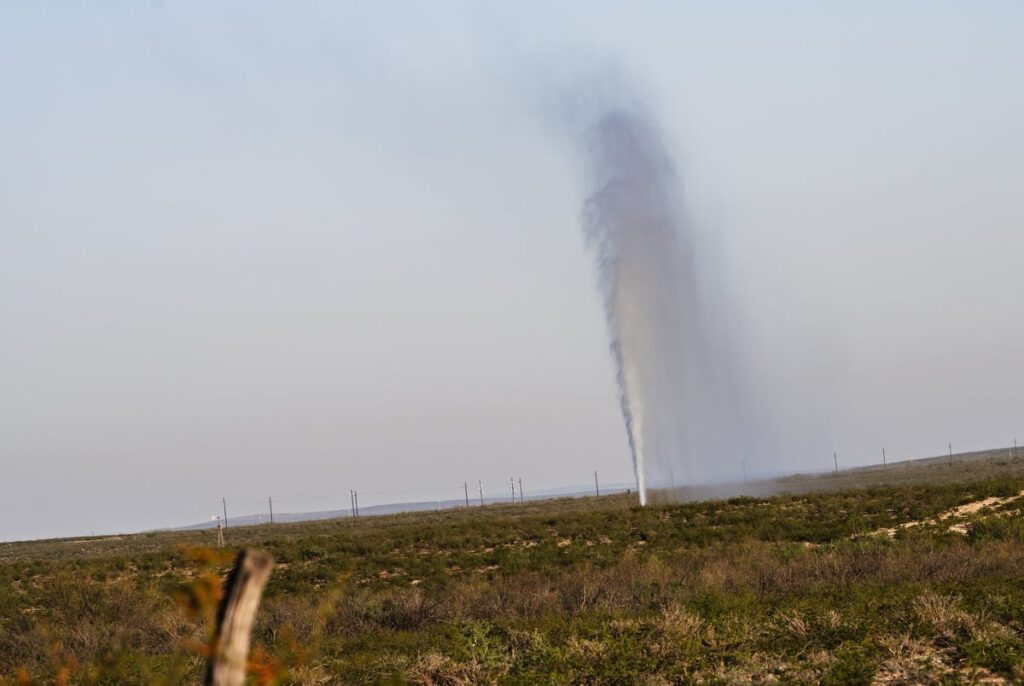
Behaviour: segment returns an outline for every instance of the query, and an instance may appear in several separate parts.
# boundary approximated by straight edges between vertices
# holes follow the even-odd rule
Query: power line
[[[455,486],[446,486],[404,489],[395,489],[364,492],[363,495],[390,495],[411,494],[433,492],[457,492],[459,487]],[[323,500],[334,500],[342,498],[344,493],[339,492],[335,493],[328,493],[308,495],[298,495],[287,497],[279,497],[279,503],[290,503]],[[254,504],[264,502],[263,498],[232,498],[234,504]]]

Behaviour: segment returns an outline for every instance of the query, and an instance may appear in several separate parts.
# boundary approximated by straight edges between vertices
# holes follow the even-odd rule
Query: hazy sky
[[[706,236],[700,260],[730,319],[753,403],[770,422],[775,438],[753,462],[760,471],[829,467],[835,449],[844,465],[875,461],[883,444],[892,459],[1008,444],[1024,436],[1022,258],[1024,254],[1023,6],[1020,2],[668,3],[208,3],[5,3],[0,9],[0,539],[136,530],[208,520],[226,495],[231,513],[258,512],[269,494],[281,512],[347,507],[349,488],[361,490],[361,504],[458,496],[466,479],[499,496],[514,475],[530,489],[586,483],[595,468],[608,483],[632,480],[595,278],[580,232],[580,168],[552,121],[551,99],[578,74],[610,70],[625,74],[667,132],[683,182],[688,214]]]

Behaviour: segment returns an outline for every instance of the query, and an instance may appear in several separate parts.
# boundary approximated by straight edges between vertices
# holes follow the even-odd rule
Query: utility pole
[[[273,514],[272,501],[272,497],[268,497],[268,502],[270,518],[270,523],[273,524],[274,522]]]
[[[350,488],[350,513],[352,518],[354,519],[356,515],[355,510],[354,491]]]
[[[228,524],[228,519],[226,509],[226,499],[222,497],[223,517],[224,528],[227,528]]]
[[[225,543],[223,532],[224,525],[220,518],[221,517],[217,517],[217,541],[218,547],[224,547]]]
[[[478,481],[479,496],[480,506],[483,507],[484,503],[483,493],[482,486],[482,481]]]
[[[514,504],[516,499],[516,495],[515,482],[514,478],[510,478],[511,489],[512,497],[512,503]]]
[[[464,482],[465,502],[467,509],[469,508],[468,486],[468,482]]]
[[[359,516],[358,490],[356,490],[355,489],[354,494],[355,511],[357,519]]]
[[[835,474],[838,474],[837,452],[834,452],[834,468]]]
[[[524,500],[524,497],[522,485],[522,481],[521,476],[518,480],[519,490],[520,504],[523,504]]]
[[[595,469],[594,473],[595,491],[596,496],[599,497],[600,495],[598,477],[598,473]]]
[[[886,460],[886,452],[884,447],[883,446],[882,450],[883,468],[886,468],[887,465]]]

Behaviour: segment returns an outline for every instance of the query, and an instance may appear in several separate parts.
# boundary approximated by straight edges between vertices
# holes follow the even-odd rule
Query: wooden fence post
[[[245,680],[245,672],[250,643],[250,635],[263,590],[269,578],[273,565],[271,554],[261,550],[247,549],[239,553],[235,566],[226,583],[225,594],[218,609],[216,630],[213,647],[204,684],[208,686],[242,686]]]

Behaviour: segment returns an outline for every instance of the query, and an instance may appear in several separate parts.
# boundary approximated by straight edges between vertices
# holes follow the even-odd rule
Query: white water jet
[[[620,98],[595,104],[592,97],[571,112],[584,163],[588,192],[583,211],[582,227],[595,259],[629,446],[632,454],[640,503],[646,505],[650,481],[666,487],[671,479],[682,476],[689,485],[730,478],[729,470],[740,463],[743,440],[728,348],[714,318],[709,319],[694,266],[696,237],[679,205],[679,178],[656,124],[643,109]]]

